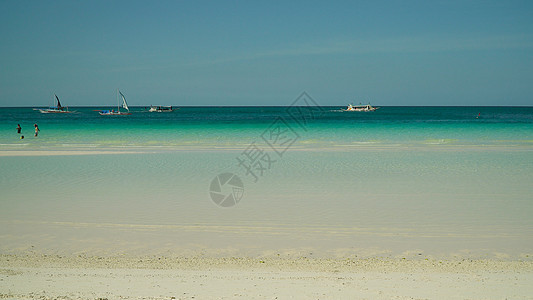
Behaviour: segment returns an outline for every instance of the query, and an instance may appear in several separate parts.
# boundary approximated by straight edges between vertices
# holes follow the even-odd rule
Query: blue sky
[[[132,105],[288,105],[304,90],[322,105],[345,105],[349,102],[370,102],[376,105],[533,105],[533,2],[529,1],[149,1],[16,1],[0,0],[0,106],[47,106],[55,93],[69,106],[115,104],[116,89],[120,88]]]

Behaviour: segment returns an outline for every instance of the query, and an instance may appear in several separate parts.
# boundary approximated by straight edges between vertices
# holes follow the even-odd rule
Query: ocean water
[[[357,143],[419,145],[444,143],[462,145],[532,145],[533,107],[384,107],[372,113],[343,112],[341,107],[322,107],[306,118],[305,131],[299,126],[297,112],[284,107],[183,107],[171,113],[149,113],[143,108],[133,108],[134,112],[131,116],[101,116],[91,108],[81,107],[70,109],[78,112],[70,114],[42,114],[29,108],[0,108],[0,143],[3,148],[20,146],[33,148],[46,147],[90,146],[95,147],[118,146],[180,146],[187,145],[212,147],[213,146],[246,145],[252,142],[279,117],[287,122],[300,136],[295,146],[325,146],[348,145]],[[42,138],[20,140],[15,130],[16,124],[21,124],[25,137],[33,137],[33,123],[39,124]]]
[[[183,107],[171,113],[147,113],[144,108],[134,108],[131,116],[101,116],[92,108],[80,107],[76,113],[60,115],[42,114],[29,108],[0,108],[0,252],[31,251],[89,253],[183,253],[219,255],[374,255],[404,255],[411,253],[430,255],[463,255],[512,257],[530,255],[533,250],[533,107],[383,107],[374,112],[343,112],[340,107]],[[224,185],[220,191],[214,191],[212,182],[223,173],[237,175],[243,184]],[[225,207],[218,206],[211,193],[239,196],[238,204],[225,202]],[[33,137],[34,122],[41,128],[38,138]],[[16,124],[22,125],[23,140],[16,132]]]

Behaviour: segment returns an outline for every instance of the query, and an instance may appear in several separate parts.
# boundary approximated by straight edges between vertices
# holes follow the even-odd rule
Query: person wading
[[[37,124],[34,124],[35,130],[35,132],[34,136],[37,137],[38,135],[38,133],[40,130]]]

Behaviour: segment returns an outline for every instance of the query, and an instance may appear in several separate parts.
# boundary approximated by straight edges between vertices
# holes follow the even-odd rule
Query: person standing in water
[[[17,124],[17,128],[15,129],[17,129],[17,133],[20,134],[21,132],[21,128],[20,124]]]
[[[34,136],[37,137],[38,136],[38,132],[41,130],[39,129],[37,124],[34,124],[35,129],[35,133]]]

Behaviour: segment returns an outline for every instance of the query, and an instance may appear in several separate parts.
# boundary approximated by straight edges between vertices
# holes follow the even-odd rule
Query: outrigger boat
[[[378,107],[374,107],[369,104],[363,105],[355,105],[349,104],[347,108],[343,111],[364,111],[362,112],[374,111],[380,108]]]
[[[177,110],[171,106],[150,106],[149,112],[171,112],[175,110]]]
[[[131,113],[128,106],[124,95],[117,89],[117,99],[118,103],[117,107],[117,111],[113,110],[98,110],[99,114],[102,115],[131,115]],[[120,103],[120,99],[123,99],[122,100],[122,107],[127,110],[125,111],[120,111],[120,107],[121,107]],[[120,98],[119,97],[120,94]]]
[[[50,106],[49,108],[43,109],[35,109],[33,110],[38,110],[42,113],[70,113],[73,111],[69,111],[68,108],[69,107],[63,107],[61,104],[59,99],[57,95],[54,94],[55,98],[56,102],[57,100],[57,105],[55,106]]]

